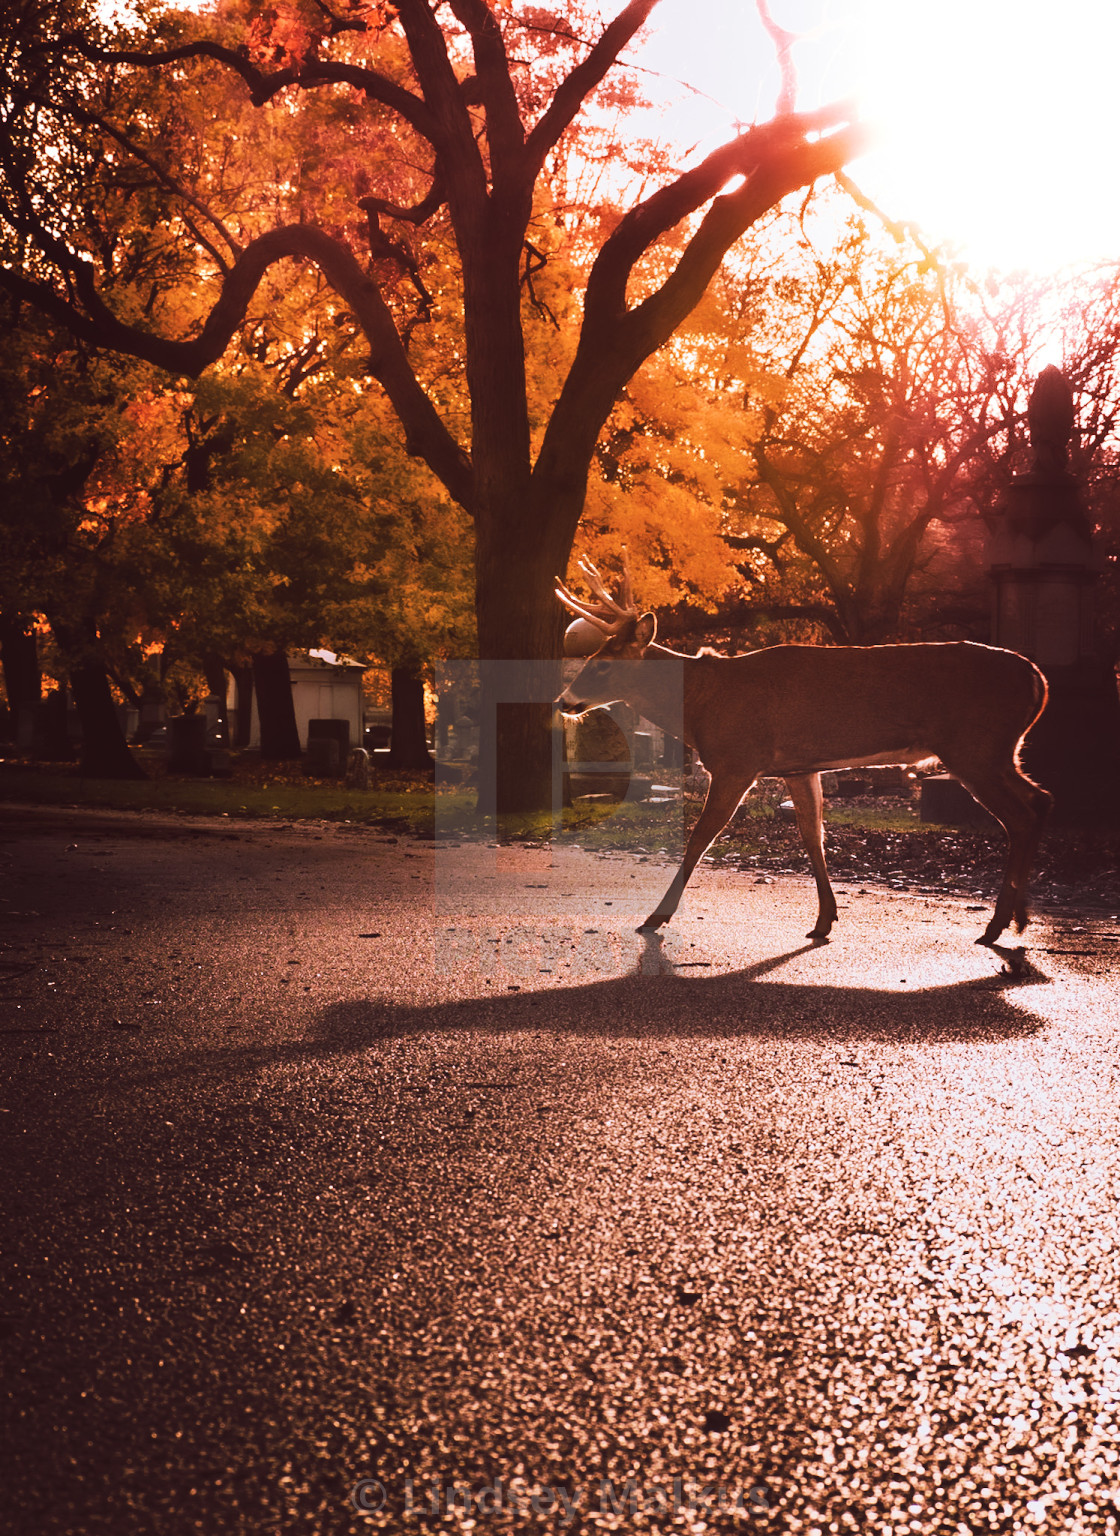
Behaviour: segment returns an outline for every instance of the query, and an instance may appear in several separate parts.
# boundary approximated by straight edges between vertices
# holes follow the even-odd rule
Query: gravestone
[[[315,777],[339,777],[344,772],[350,752],[350,723],[346,718],[312,718],[309,722],[305,773]]]
[[[1029,401],[1028,421],[1034,457],[1030,471],[1013,477],[1001,502],[986,519],[989,530],[989,570],[993,585],[992,642],[1027,655],[1045,673],[1050,693],[1048,708],[1028,738],[1023,755],[1024,769],[1055,795],[1055,815],[1059,820],[1088,823],[1115,819],[1120,811],[1120,709],[1113,666],[1100,647],[1093,600],[1103,565],[1077,479],[1069,468],[1069,444],[1075,417],[1072,390],[1058,368],[1048,367],[1040,374]]]
[[[206,750],[207,721],[205,715],[198,712],[171,717],[167,723],[169,754],[167,767],[169,772],[200,776],[207,776],[211,770]]]

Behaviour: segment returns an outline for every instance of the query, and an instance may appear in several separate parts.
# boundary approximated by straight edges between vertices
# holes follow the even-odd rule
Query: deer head
[[[615,664],[641,660],[656,636],[656,619],[652,613],[641,614],[633,601],[628,567],[624,555],[621,601],[614,599],[591,561],[582,560],[578,563],[594,594],[594,600],[589,602],[576,598],[563,582],[557,581],[556,596],[577,618],[565,635],[565,654],[585,656],[598,635],[599,643],[584,667],[556,701],[557,707],[567,714],[579,715],[593,707],[610,703],[625,695],[625,675]]]

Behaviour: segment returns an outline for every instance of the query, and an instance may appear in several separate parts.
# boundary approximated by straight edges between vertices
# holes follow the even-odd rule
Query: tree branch
[[[125,324],[111,311],[97,291],[91,264],[74,258],[67,268],[78,302],[67,301],[44,284],[32,282],[10,271],[0,271],[0,285],[66,325],[79,339],[148,361],[170,372],[195,377],[222,355],[241,323],[267,269],[287,257],[311,259],[354,314],[371,347],[370,370],[387,393],[405,430],[407,452],[426,461],[454,498],[469,511],[473,501],[473,477],[469,459],[452,437],[414,373],[388,307],[374,281],[364,272],[347,245],[311,225],[288,225],[269,232],[252,241],[230,270],[198,337],[187,341],[172,340]]]
[[[432,297],[423,281],[420,265],[414,253],[402,242],[393,239],[382,231],[375,205],[377,200],[370,198],[361,198],[358,205],[367,215],[369,248],[372,258],[391,261],[407,273],[420,301],[420,314],[414,318],[408,329],[409,335],[416,324],[427,322],[430,318],[433,301]]]
[[[802,513],[797,501],[786,480],[767,458],[764,448],[755,448],[755,455],[760,481],[767,486],[777,503],[778,514],[775,519],[788,529],[797,547],[812,560],[821,572],[834,595],[848,594],[848,587],[841,570],[825,544],[815,533]]]
[[[427,0],[399,0],[398,13],[415,69],[424,93],[425,109],[431,120],[432,130],[428,137],[436,150],[438,163],[453,209],[472,209],[476,214],[486,197],[486,174],[481,154],[475,140],[470,116],[463,92],[448,55],[446,39]]]
[[[422,100],[379,72],[342,61],[311,61],[267,74],[252,63],[246,50],[229,48],[205,38],[170,49],[152,50],[103,49],[91,46],[81,34],[70,33],[36,47],[38,53],[58,53],[72,47],[80,56],[94,63],[127,64],[146,69],[197,58],[211,59],[236,73],[248,88],[251,103],[259,108],[292,84],[307,89],[329,84],[349,84],[398,113],[429,141],[433,140],[433,122]]]
[[[92,112],[68,100],[58,104],[32,96],[27,99],[46,110],[71,116],[76,122],[96,129],[119,144],[129,155],[153,173],[160,185],[194,209],[218,232],[228,249],[236,256],[240,254],[242,248],[220,217],[182,185],[144,149],[100,114]],[[229,264],[213,245],[196,231],[196,237],[203,244],[224,275]]]
[[[756,9],[765,30],[775,46],[782,83],[776,104],[776,113],[781,116],[796,110],[797,76],[792,49],[798,35],[782,28],[774,22],[767,0],[756,0]]]
[[[496,187],[512,167],[524,143],[524,132],[500,26],[494,14],[484,0],[450,0],[451,10],[471,36],[478,84],[486,116],[492,176]]]
[[[433,168],[430,189],[420,203],[410,207],[396,204],[386,199],[370,196],[362,197],[357,205],[368,213],[382,214],[395,220],[419,226],[425,223],[446,201],[446,193],[437,173],[438,168]]]
[[[789,192],[833,171],[863,147],[863,132],[852,124],[824,138],[809,140],[804,136],[843,114],[843,108],[832,108],[800,118],[777,119],[737,139],[740,163],[720,178],[718,163],[688,193],[689,206],[674,208],[671,197],[658,212],[657,221],[672,219],[654,236],[654,240],[706,201],[737,172],[746,178],[739,190],[716,197],[670,276],[660,288],[626,317],[630,330],[652,332],[660,346],[691,311],[730,247],[756,219]],[[625,283],[637,257],[628,263],[625,274],[610,270],[616,263],[610,256],[604,264],[605,294],[618,298],[618,280],[622,278],[621,306],[625,307]],[[715,185],[692,201],[698,191],[715,179]],[[590,308],[594,270],[587,290]],[[608,256],[609,240],[599,259]],[[641,255],[653,240],[641,244]],[[708,161],[717,161],[718,150]]]
[[[366,20],[358,16],[340,17],[322,0],[314,0],[315,5],[327,22],[327,35],[332,37],[346,32],[367,33],[370,29],[369,24]]]
[[[603,80],[620,53],[646,21],[658,0],[631,0],[624,9],[606,28],[587,56],[558,86],[548,107],[531,132],[526,142],[526,173],[534,182],[547,155],[575,119],[588,97]]]
[[[727,251],[751,224],[789,192],[837,169],[863,147],[864,135],[845,105],[835,104],[812,113],[791,116],[748,130],[630,211],[600,251],[589,278],[578,350],[544,439],[535,474],[565,479],[564,463],[585,461],[620,389],[647,357],[666,341],[697,304]],[[633,311],[626,306],[626,286],[636,263],[659,238],[714,197],[714,201],[666,281]],[[715,196],[737,173],[747,178],[738,191]],[[846,124],[826,137],[808,137],[838,123]]]
[[[901,245],[908,239],[922,252],[923,266],[935,273],[947,326],[950,322],[950,307],[945,281],[945,260],[942,252],[926,243],[917,224],[911,221],[898,221],[890,218],[841,168],[833,173],[837,184],[863,211],[872,214],[882,225],[897,243]]]
[[[724,533],[719,536],[729,548],[737,551],[762,553],[777,568],[781,570],[780,551],[791,535],[787,528],[777,539],[769,540],[761,536]],[[766,521],[774,521],[771,517]]]

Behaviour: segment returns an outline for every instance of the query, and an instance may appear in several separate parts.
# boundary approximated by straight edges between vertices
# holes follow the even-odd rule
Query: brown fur
[[[820,771],[869,763],[912,764],[936,757],[1000,821],[1009,836],[1008,859],[995,911],[980,942],[993,943],[1013,919],[1019,929],[1026,925],[1029,872],[1052,798],[1020,770],[1021,741],[1046,705],[1045,677],[1029,660],[1011,651],[967,642],[851,647],[782,645],[729,658],[707,650],[688,658],[653,644],[657,621],[638,614],[592,656],[559,701],[565,712],[577,711],[622,698],[695,749],[711,775],[707,798],[674,881],[644,926],[656,928],[670,919],[693,869],[759,775],[785,777],[817,883],[819,911],[811,937],[826,937],[838,915],[824,860]]]

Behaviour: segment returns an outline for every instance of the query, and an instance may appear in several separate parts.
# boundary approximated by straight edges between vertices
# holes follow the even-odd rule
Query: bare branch
[[[697,304],[726,253],[745,230],[790,191],[835,171],[862,148],[865,137],[845,104],[835,104],[815,112],[786,117],[748,130],[628,212],[598,254],[588,281],[579,347],[545,436],[534,477],[564,476],[560,458],[589,456],[618,392],[640,364],[667,340]],[[626,288],[635,264],[662,235],[710,201],[711,205],[665,283],[632,311],[627,308]],[[716,195],[738,173],[746,178],[734,193]],[[827,136],[812,137],[839,123],[843,125]]]
[[[774,22],[767,0],[756,0],[756,9],[765,30],[775,45],[782,84],[778,96],[775,109],[778,116],[795,112],[797,92],[797,76],[792,49],[799,36],[782,28]]]
[[[786,479],[769,458],[764,448],[757,447],[754,453],[760,481],[767,486],[777,503],[781,523],[788,528],[797,547],[816,564],[833,592],[839,594],[846,591],[846,583],[839,565],[825,543],[817,536],[807,518],[803,515],[794,493]]]
[[[413,319],[409,327],[409,335],[417,323],[426,322],[430,317],[433,300],[422,278],[419,262],[411,250],[402,242],[393,239],[382,231],[378,215],[374,206],[376,199],[364,198],[359,200],[359,207],[367,212],[369,245],[372,258],[390,260],[407,273],[420,301],[421,314]]]
[[[911,221],[899,221],[891,219],[841,168],[833,174],[836,182],[860,208],[874,216],[898,244],[904,244],[908,240],[921,251],[924,261],[923,265],[936,275],[947,326],[951,324],[951,308],[945,281],[946,267],[943,254],[939,249],[929,246],[922,236],[918,225]]]
[[[406,207],[375,196],[367,196],[360,199],[358,206],[368,213],[381,214],[398,221],[419,226],[427,222],[446,201],[446,193],[438,175],[438,167],[433,169],[430,189],[421,202],[411,207]]]
[[[560,323],[550,306],[537,293],[533,280],[535,275],[544,270],[547,265],[547,258],[527,239],[524,244],[525,258],[522,280],[534,309],[542,318],[547,319],[556,330],[560,330]]]
[[[596,324],[617,322],[626,312],[626,286],[635,263],[660,237],[714,198],[715,202],[674,273],[674,278],[691,254],[693,262],[701,250],[714,255],[714,241],[727,241],[709,270],[708,277],[731,244],[759,216],[789,191],[842,167],[863,145],[863,133],[851,123],[851,108],[846,104],[835,104],[815,112],[792,116],[754,127],[711,153],[698,165],[630,210],[600,252],[588,283],[587,306],[596,312]],[[739,174],[746,182],[735,192],[717,198],[719,191]],[[827,137],[811,140],[808,136],[839,125],[848,123]]]

